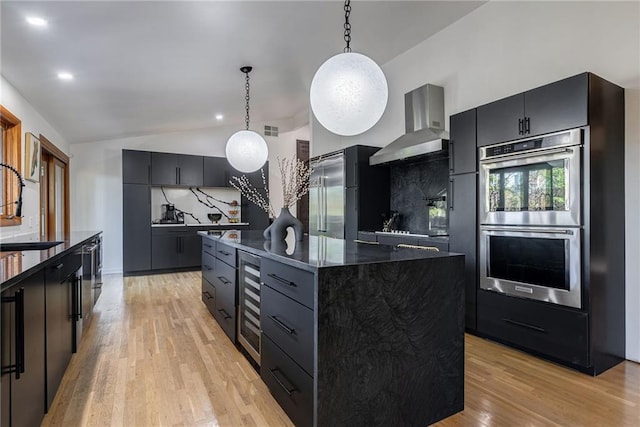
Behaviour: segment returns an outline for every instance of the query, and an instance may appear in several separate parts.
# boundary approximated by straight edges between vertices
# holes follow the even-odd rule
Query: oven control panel
[[[565,131],[530,139],[498,144],[481,148],[481,159],[485,159],[512,154],[547,148],[577,145],[581,144],[581,129],[575,129],[573,130]]]

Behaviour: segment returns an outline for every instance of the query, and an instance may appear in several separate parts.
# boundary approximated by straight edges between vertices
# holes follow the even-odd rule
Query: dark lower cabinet
[[[81,258],[79,254],[69,254],[56,263],[46,268],[45,275],[46,286],[45,290],[46,300],[46,341],[47,363],[46,373],[47,383],[47,408],[50,406],[70,360],[74,349],[75,326],[74,287],[77,286],[76,273],[81,268]]]
[[[201,251],[202,277],[202,300],[230,340],[235,344],[237,329],[237,309],[238,293],[236,263],[236,249],[221,242],[217,242],[207,238],[202,238],[202,244],[198,243],[198,247]]]
[[[153,230],[151,248],[151,269],[156,270],[160,270],[182,268],[198,268],[201,264],[201,253],[202,255],[201,238],[197,234],[197,230],[180,226],[181,230],[176,230],[161,228]]]
[[[130,273],[146,271],[151,270],[151,203],[150,188],[148,185],[134,184],[123,184],[123,270],[125,274]]]
[[[46,410],[45,383],[45,283],[44,272],[40,271],[14,286],[2,292],[1,347],[2,364],[1,389],[2,412],[0,425],[4,427],[13,426],[39,426]]]
[[[313,378],[306,373],[298,364],[284,352],[267,336],[263,333],[262,338],[260,375],[267,385],[271,393],[296,426],[313,426]]]
[[[572,310],[556,305],[511,297],[484,290],[478,290],[478,332],[483,335],[550,357],[562,362],[585,368],[589,367],[588,317],[586,313]]]

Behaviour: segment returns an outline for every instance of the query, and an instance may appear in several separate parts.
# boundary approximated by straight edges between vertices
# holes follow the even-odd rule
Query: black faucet
[[[24,180],[20,174],[17,169],[10,165],[5,163],[0,163],[0,166],[5,167],[14,173],[18,177],[19,185],[19,192],[18,199],[14,203],[16,204],[15,217],[21,217],[22,203],[22,192],[25,185]]]

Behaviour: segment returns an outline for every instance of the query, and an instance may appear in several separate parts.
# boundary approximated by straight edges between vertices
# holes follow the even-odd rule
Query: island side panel
[[[389,425],[426,426],[464,409],[464,256],[457,256],[320,269],[318,273],[317,323],[317,425]]]

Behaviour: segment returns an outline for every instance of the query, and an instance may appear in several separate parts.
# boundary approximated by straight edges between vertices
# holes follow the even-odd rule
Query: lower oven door
[[[581,228],[558,228],[499,226],[480,226],[480,288],[515,296],[553,303],[576,308],[582,308],[581,296]]]

